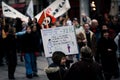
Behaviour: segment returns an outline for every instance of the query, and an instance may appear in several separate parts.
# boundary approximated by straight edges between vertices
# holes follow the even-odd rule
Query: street
[[[38,72],[39,77],[34,77],[31,79],[26,78],[25,71],[25,66],[24,62],[21,62],[20,60],[20,56],[18,56],[18,64],[16,69],[15,76],[16,80],[48,80],[48,79],[44,71],[44,68],[48,66],[48,64],[46,58],[43,56],[39,56],[37,60]],[[8,80],[7,71],[8,73],[7,65],[5,64],[4,66],[0,66],[0,80]],[[120,80],[120,78],[118,79],[111,79],[114,80]],[[74,59],[75,61],[75,58]]]
[[[43,57],[39,56],[37,60],[38,69],[38,73],[39,77],[34,77],[31,79],[29,80],[48,80],[46,75],[44,71],[44,68],[48,66],[46,65],[48,65],[45,57]],[[16,80],[28,80],[30,79],[26,78],[25,70],[25,66],[24,62],[21,62],[19,56],[18,57],[18,64],[16,68],[15,76]],[[8,80],[8,76],[7,72],[8,72],[6,63],[4,66],[0,66],[0,80]]]

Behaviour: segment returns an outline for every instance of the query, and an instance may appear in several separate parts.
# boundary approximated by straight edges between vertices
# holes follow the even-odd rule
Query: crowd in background
[[[105,80],[111,80],[112,77],[117,78],[119,77],[119,68],[118,64],[120,60],[120,20],[119,16],[110,16],[107,14],[103,14],[105,15],[100,15],[95,19],[91,19],[86,15],[85,14],[82,18],[82,22],[80,22],[79,18],[76,18],[70,19],[70,17],[66,16],[61,16],[56,19],[56,22],[49,25],[49,28],[61,27],[68,26],[68,27],[73,25],[75,29],[75,31],[78,47],[79,53],[75,55],[72,55],[67,56],[67,59],[66,64],[68,71],[69,69],[71,70],[66,76],[66,79],[64,80],[71,80],[67,76],[68,75],[71,75],[72,69],[78,66],[80,66],[81,63],[78,65],[75,64],[72,68],[70,64],[70,63],[74,63],[73,58],[75,56],[78,62],[82,60],[85,61],[82,58],[81,53],[82,55],[81,48],[85,46],[86,46],[90,48],[91,50],[92,58],[93,60],[92,61],[101,64]],[[20,57],[21,61],[25,61],[26,75],[27,78],[31,78],[36,77],[38,76],[37,71],[37,63],[36,61],[38,56],[42,55],[44,52],[41,34],[40,30],[43,28],[37,23],[37,19],[35,17],[32,21],[32,19],[29,19],[28,23],[21,21],[21,19],[19,18],[14,19],[8,18],[0,18],[0,66],[4,66],[6,62],[7,66],[8,64],[8,78],[11,79],[15,79],[14,75],[16,67],[17,67],[17,55],[20,54]],[[76,80],[79,79],[77,75],[78,74],[74,75]],[[64,57],[64,54],[61,52],[56,52],[63,54],[62,56]],[[87,63],[91,63],[91,60],[89,62],[87,59]],[[81,80],[85,80],[84,76]],[[92,65],[90,64],[86,64],[85,66],[88,65]],[[48,62],[50,65],[52,62],[50,62],[50,64],[49,61]],[[92,78],[91,78],[93,80],[97,80]],[[89,67],[85,67],[83,68],[87,68]],[[53,65],[49,66],[51,67]],[[54,80],[54,78],[51,79]],[[79,72],[79,67],[78,70]],[[73,77],[70,78],[72,79]],[[59,79],[62,80],[64,79]]]

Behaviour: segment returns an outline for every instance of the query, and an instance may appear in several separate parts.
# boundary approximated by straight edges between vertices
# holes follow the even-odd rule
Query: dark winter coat
[[[64,80],[103,80],[102,71],[102,69],[98,63],[94,62],[92,61],[94,60],[86,59],[82,59],[82,60],[73,64],[66,75],[65,76]]]
[[[15,35],[10,34],[9,33],[5,39],[4,38],[5,44],[4,43],[5,49],[5,51],[7,55],[8,63],[8,64],[12,65],[16,65],[17,63],[17,59],[16,46],[16,40]]]
[[[103,70],[105,73],[114,74],[117,70],[118,72],[118,64],[116,56],[117,45],[115,44],[114,40],[110,38],[106,39],[103,37],[98,41],[97,53],[96,57],[96,61],[101,62],[103,69]],[[107,49],[112,49],[112,51],[108,51]]]
[[[34,48],[34,52],[40,52],[40,35],[38,31],[34,31],[36,32],[32,32],[33,41],[34,45],[33,43]]]
[[[22,52],[25,53],[32,53],[40,51],[39,50],[39,40],[38,36],[34,33],[32,33],[32,32],[28,34],[27,31],[22,37]]]

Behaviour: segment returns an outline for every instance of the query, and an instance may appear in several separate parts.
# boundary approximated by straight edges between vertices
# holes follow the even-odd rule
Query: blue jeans
[[[24,57],[25,61],[26,75],[32,74],[36,74],[37,72],[37,66],[36,57],[34,53],[25,53]]]

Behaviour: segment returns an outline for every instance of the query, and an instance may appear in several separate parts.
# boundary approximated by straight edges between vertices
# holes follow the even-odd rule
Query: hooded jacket
[[[65,57],[65,54],[58,51],[54,53],[53,53],[52,57],[53,63],[51,64],[46,68],[45,67],[45,71],[49,80],[63,80],[64,75],[66,72],[65,65],[62,65],[60,64],[62,57]]]

